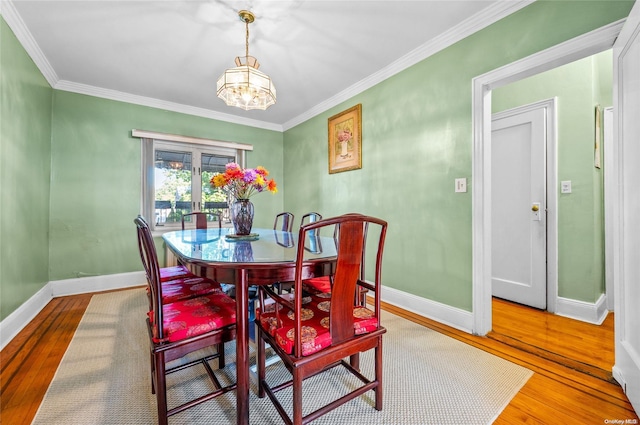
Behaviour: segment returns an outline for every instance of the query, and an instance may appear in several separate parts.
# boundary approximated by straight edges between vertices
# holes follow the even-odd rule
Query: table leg
[[[250,389],[249,370],[248,311],[248,282],[246,269],[240,269],[236,278],[236,324],[237,328],[236,333],[236,355],[237,377],[237,425],[249,425],[249,393]]]

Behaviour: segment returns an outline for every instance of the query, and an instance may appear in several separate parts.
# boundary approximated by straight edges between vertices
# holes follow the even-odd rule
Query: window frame
[[[192,212],[201,210],[202,184],[198,184],[198,190],[194,189],[194,181],[201,183],[201,167],[199,167],[202,153],[209,154],[235,157],[237,162],[241,167],[245,167],[246,159],[246,152],[254,149],[252,145],[182,136],[138,130],[132,130],[132,136],[141,138],[141,199],[140,210],[143,217],[147,218],[151,229],[158,231],[163,228],[166,232],[181,227],[178,222],[167,226],[156,226],[155,213],[155,153],[156,149],[183,152],[190,152],[192,156]],[[193,171],[196,167],[200,168],[197,173]]]

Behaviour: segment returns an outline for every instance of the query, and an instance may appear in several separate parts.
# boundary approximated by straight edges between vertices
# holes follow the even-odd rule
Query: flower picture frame
[[[358,169],[362,169],[362,144],[361,113],[362,107],[360,103],[350,108],[333,116],[328,119],[328,164],[329,174]]]

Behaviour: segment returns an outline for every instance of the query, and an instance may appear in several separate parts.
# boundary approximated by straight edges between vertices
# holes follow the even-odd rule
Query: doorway
[[[611,48],[622,27],[623,22],[617,22],[536,54],[473,79],[473,121],[474,131],[473,178],[473,332],[479,335],[485,335],[491,330],[492,298],[491,278],[492,260],[492,205],[491,182],[491,110],[492,90],[522,79],[595,54]]]
[[[491,185],[493,214],[492,219],[492,295],[504,299],[543,310],[547,310],[547,299],[550,299],[553,311],[553,296],[557,291],[557,260],[556,249],[557,243],[556,208],[556,99],[552,98],[492,114],[492,174]],[[548,215],[552,218],[548,226]]]

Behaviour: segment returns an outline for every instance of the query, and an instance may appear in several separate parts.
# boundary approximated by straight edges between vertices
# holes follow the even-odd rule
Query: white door
[[[494,115],[492,122],[491,148],[492,238],[492,295],[537,308],[546,309],[547,290],[546,269],[546,143],[545,107],[521,111],[516,110]]]
[[[640,191],[638,187],[640,178],[640,5],[636,2],[614,46],[614,161],[616,169],[616,195],[617,200],[614,204],[614,249],[615,311],[615,339],[616,337],[614,376],[620,383],[636,412],[640,412],[640,310],[639,306],[640,296]]]

